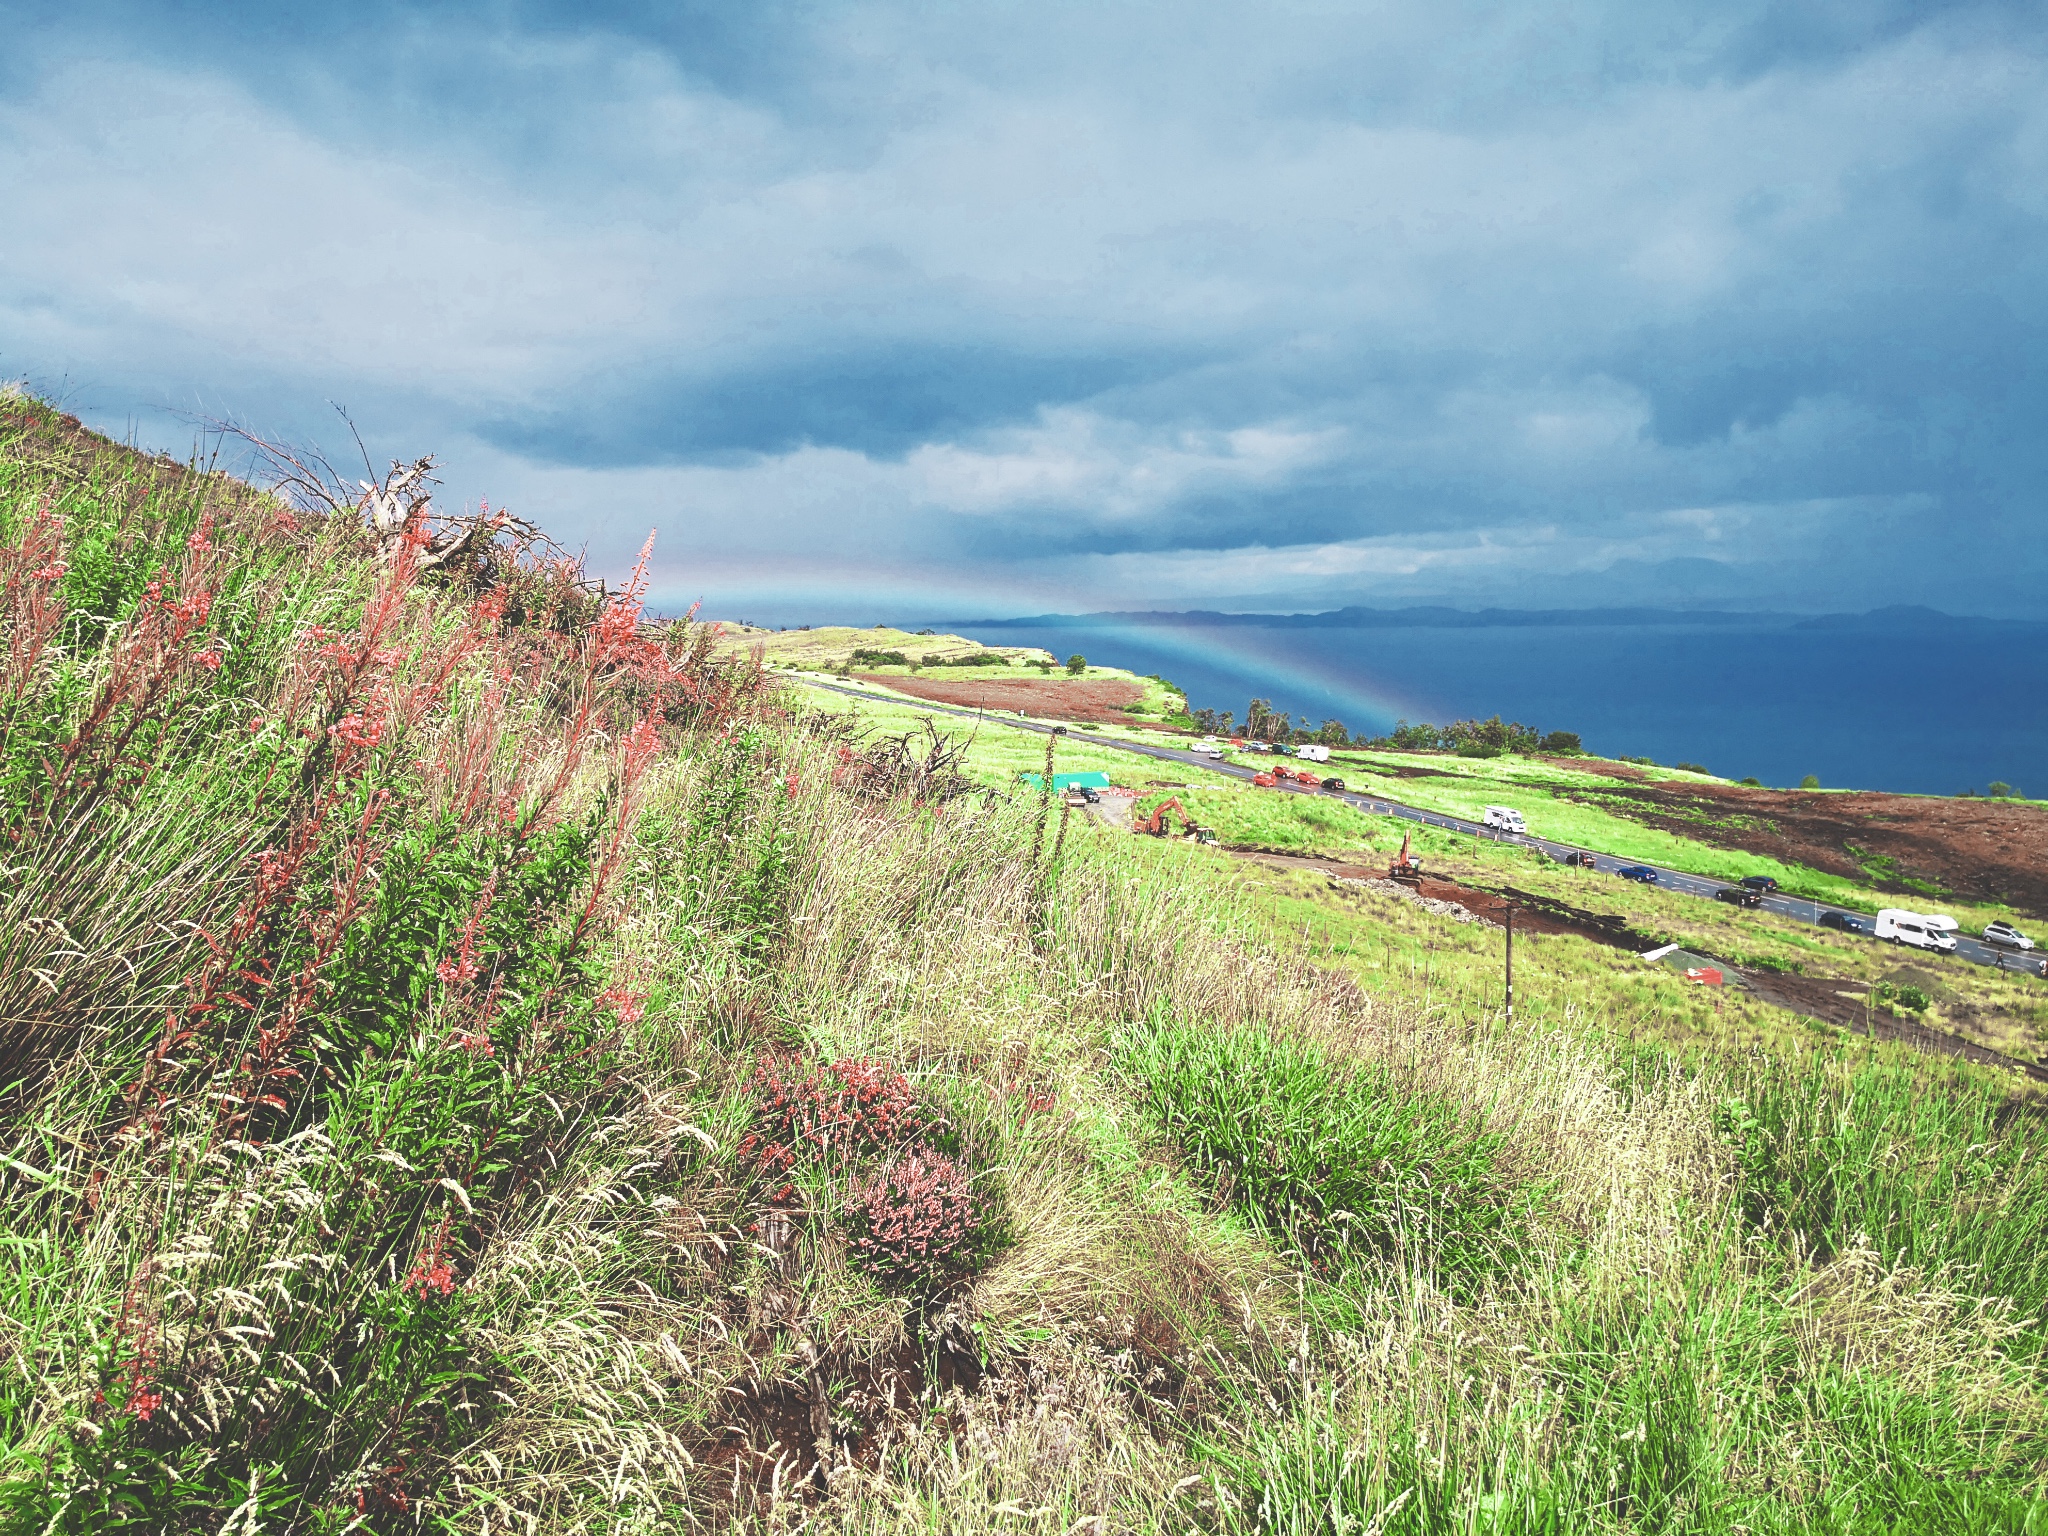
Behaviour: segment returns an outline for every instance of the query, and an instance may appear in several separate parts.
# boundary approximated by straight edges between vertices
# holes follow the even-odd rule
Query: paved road
[[[1468,820],[1375,797],[1284,783],[1275,787],[1282,792],[1332,797],[1365,811],[1485,838],[1535,847],[1560,860],[1568,854],[1591,853],[1594,871],[1609,874],[1638,863],[1544,838],[1499,833]],[[1071,740],[1099,748],[1143,756],[1249,781],[1265,768],[1243,763],[1218,762],[1189,751],[1095,735],[1073,726],[1053,726],[1006,714],[915,700],[917,708],[1044,734],[1061,730]],[[2022,956],[1994,948],[1969,935],[1958,934],[1957,957],[1985,965],[2003,964],[2019,973],[2041,976],[2048,963],[2038,951]],[[1779,915],[1816,924],[1831,910],[1869,922],[1867,914],[1781,893],[1765,897],[1764,908]],[[1710,900],[1730,883],[1651,865],[1656,870],[1658,887]],[[855,697],[904,703],[899,697],[856,685],[805,678],[807,685]]]

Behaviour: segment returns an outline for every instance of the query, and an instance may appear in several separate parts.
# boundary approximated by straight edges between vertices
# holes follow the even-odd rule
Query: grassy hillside
[[[650,626],[493,525],[440,565],[417,520],[380,543],[359,505],[290,508],[234,482],[134,458],[20,399],[0,405],[0,554],[7,608],[4,1142],[0,1142],[0,1532],[913,1530],[1053,1532],[2014,1531],[2042,1529],[2048,1129],[2004,1080],[1879,1048],[1684,1054],[1587,1014],[1606,993],[1507,1025],[1478,987],[1443,994],[1432,937],[1361,905],[1346,946],[1291,928],[1216,855],[1047,821],[1042,802],[877,741],[684,626]]]
[[[865,628],[838,626],[775,630],[728,621],[714,621],[714,648],[722,654],[743,655],[758,650],[769,664],[807,670],[832,671],[850,663],[858,653],[903,653],[913,665],[933,656],[949,664],[986,657],[992,665],[1023,666],[1036,662],[1052,663],[1055,659],[1043,649],[1024,647],[989,647],[957,635],[917,634],[886,627]]]

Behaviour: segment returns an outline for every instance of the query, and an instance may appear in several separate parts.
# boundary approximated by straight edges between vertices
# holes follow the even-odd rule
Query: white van
[[[1953,952],[1957,946],[1956,937],[1922,914],[1899,909],[1882,909],[1876,915],[1873,932],[1875,937],[1896,943],[1937,952]]]
[[[1214,736],[1205,736],[1195,744],[1192,750],[1198,755],[1206,756],[1213,759],[1220,758],[1223,749],[1221,744]]]
[[[1327,745],[1310,743],[1297,746],[1294,750],[1294,755],[1301,759],[1321,763],[1329,762],[1330,749]]]
[[[1514,834],[1526,834],[1527,828],[1524,818],[1518,810],[1508,807],[1490,805],[1483,808],[1483,826]]]

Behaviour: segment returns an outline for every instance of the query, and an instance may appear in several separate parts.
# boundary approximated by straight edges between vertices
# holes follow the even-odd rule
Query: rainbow
[[[689,570],[656,567],[647,601],[651,612],[676,614],[702,599],[707,617],[739,617],[764,609],[804,615],[807,622],[866,625],[882,621],[926,625],[925,615],[975,613],[997,615],[1072,607],[1077,594],[1071,586],[1005,578],[976,579],[954,572],[926,575],[879,563],[715,562]],[[1250,627],[1175,627],[1129,624],[1097,624],[1073,632],[1079,649],[1084,635],[1097,636],[1229,676],[1249,692],[1272,698],[1279,708],[1335,709],[1352,725],[1384,730],[1400,719],[1437,718],[1442,711],[1373,670],[1363,653],[1355,664],[1309,660],[1275,646],[1272,632]],[[955,627],[975,627],[973,620],[955,618]],[[1241,700],[1225,706],[1242,710]]]

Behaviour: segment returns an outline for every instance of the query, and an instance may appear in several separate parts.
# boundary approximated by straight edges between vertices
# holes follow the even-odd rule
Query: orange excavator
[[[1403,842],[1396,858],[1389,866],[1388,873],[1390,879],[1401,880],[1419,880],[1421,873],[1421,862],[1411,857],[1410,848],[1410,835],[1404,832]]]
[[[1178,799],[1169,797],[1158,804],[1147,818],[1136,825],[1138,830],[1155,837],[1167,836],[1171,825],[1170,812],[1178,814],[1184,834],[1200,843],[1213,844],[1216,840],[1212,830],[1195,822]]]

